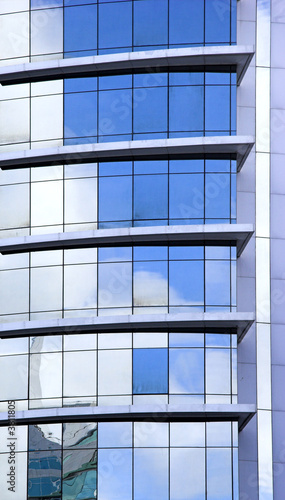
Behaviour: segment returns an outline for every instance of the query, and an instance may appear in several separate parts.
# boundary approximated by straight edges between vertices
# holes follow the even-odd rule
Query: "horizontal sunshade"
[[[210,225],[172,226],[165,226],[106,229],[101,229],[92,231],[59,233],[42,235],[27,236],[0,240],[0,253],[5,254],[22,253],[30,251],[39,251],[59,249],[117,246],[169,244],[174,243],[189,245],[194,244],[236,245],[237,249],[237,256],[239,257],[254,232],[253,226],[249,224],[238,225],[234,224],[208,224]]]
[[[0,68],[0,84],[6,85],[77,77],[101,76],[115,74],[137,73],[147,70],[151,73],[172,70],[200,70],[205,67],[214,68],[225,66],[235,66],[237,73],[237,84],[239,85],[254,54],[253,46],[213,46],[211,47],[201,47],[146,51],[86,57],[71,58],[59,60],[53,60],[22,64]]]
[[[0,167],[2,170],[68,164],[91,162],[103,161],[151,160],[201,158],[199,157],[233,159],[237,161],[237,170],[240,170],[254,144],[254,138],[251,136],[213,136],[211,137],[199,137],[172,139],[138,140],[125,142],[121,142],[86,144],[59,147],[55,148],[40,149],[17,151],[9,153],[4,153],[0,155]]]
[[[63,319],[58,319],[46,321],[28,321],[13,323],[7,323],[0,325],[0,338],[10,338],[23,337],[31,335],[42,336],[60,333],[64,334],[84,332],[104,332],[147,331],[175,331],[200,332],[237,333],[240,342],[254,321],[254,314],[241,312],[229,313],[222,312],[206,313],[200,313],[176,314],[157,314],[106,316],[81,318]]]
[[[240,431],[254,415],[256,411],[255,405],[238,404],[234,405],[221,404],[215,405],[211,404],[179,405],[168,404],[164,405],[159,405],[147,405],[147,407],[138,405],[97,407],[91,406],[87,407],[65,408],[58,408],[31,410],[20,411],[15,414],[17,425],[52,423],[81,422],[96,421],[100,422],[131,421],[152,420],[156,422],[160,421],[165,422],[185,421],[189,422],[202,421],[238,421]],[[9,425],[7,412],[0,414],[0,427]]]

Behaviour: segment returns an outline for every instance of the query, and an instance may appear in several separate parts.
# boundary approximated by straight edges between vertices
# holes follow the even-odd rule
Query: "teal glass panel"
[[[30,452],[29,456],[28,471],[28,498],[33,498],[45,500],[51,498],[58,500],[60,500],[61,486],[61,451],[56,450],[54,451],[46,451]]]
[[[93,499],[97,488],[97,451],[93,450],[67,450],[63,452],[62,490],[62,500],[88,500]]]

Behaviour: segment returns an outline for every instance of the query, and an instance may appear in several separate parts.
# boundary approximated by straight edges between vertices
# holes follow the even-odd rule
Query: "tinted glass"
[[[133,394],[143,394],[168,393],[168,354],[167,349],[134,349],[133,354]]]

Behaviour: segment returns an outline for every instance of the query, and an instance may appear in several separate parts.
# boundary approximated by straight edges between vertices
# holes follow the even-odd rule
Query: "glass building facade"
[[[284,374],[283,302],[282,232],[276,222],[284,202],[281,167],[284,150],[284,105],[278,83],[284,76],[284,59],[276,55],[285,15],[280,0],[0,0],[0,465],[1,500],[281,500],[285,482],[282,420],[285,411],[280,382]]]

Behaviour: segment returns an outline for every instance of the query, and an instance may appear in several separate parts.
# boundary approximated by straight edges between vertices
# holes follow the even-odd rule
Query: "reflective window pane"
[[[134,133],[153,132],[167,132],[167,90],[166,86],[161,88],[151,88],[135,89],[133,97],[134,103]]]
[[[46,353],[44,354],[33,354],[30,358],[30,398],[35,399],[61,397],[62,393],[62,357],[60,353]]]
[[[156,306],[167,305],[168,299],[168,290],[167,267],[167,262],[138,262],[133,264],[134,280],[134,289],[133,293],[134,297],[134,306]]]
[[[134,422],[134,446],[146,448],[147,447],[169,447],[169,424],[165,423],[151,422],[144,421],[146,422]]]
[[[193,86],[191,87],[170,87],[169,92],[169,128],[171,132],[181,132],[204,131],[204,119],[203,115],[204,101],[204,94],[202,86]]]
[[[96,394],[96,357],[94,351],[80,351],[78,352],[72,352],[64,353],[64,377],[63,394],[65,397],[72,396],[91,396]]]
[[[230,349],[206,349],[206,392],[209,394],[229,394],[231,391],[230,376],[231,378],[230,369]]]
[[[62,487],[62,498],[67,500],[71,499],[78,500],[86,500],[94,497],[94,493],[97,488],[97,452],[94,450],[66,450],[63,452]]]
[[[64,15],[64,48],[65,52],[89,50],[93,50],[97,48],[97,5],[89,5],[79,6],[65,8]],[[85,29],[82,29],[83,25]]]
[[[170,175],[169,180],[169,217],[175,219],[191,219],[204,218],[204,174],[180,174],[178,175]]]
[[[83,264],[85,265],[66,266],[64,274],[64,305],[65,309],[72,309],[95,308],[97,307],[97,268],[96,264]]]
[[[98,352],[98,395],[110,395],[131,394],[132,390],[131,386],[132,382],[131,381],[132,360],[131,349],[127,350],[103,350]]]
[[[133,394],[154,394],[159,393],[163,394],[168,392],[168,354],[167,349],[133,349]]]
[[[98,424],[98,448],[113,448],[132,447],[132,422],[112,422],[102,423],[104,422]]]
[[[109,263],[99,264],[98,269],[98,307],[127,307],[132,305],[132,268],[131,263],[123,262],[125,263]]]
[[[140,175],[134,177],[134,219],[166,219],[168,215],[168,180],[166,175]]]
[[[132,44],[132,2],[126,2],[106,4],[99,5],[99,48],[125,47],[130,47]]]
[[[205,42],[213,44],[229,43],[230,39],[230,26],[231,4],[231,0],[224,0],[222,4],[219,5],[211,0],[205,0]]]
[[[85,179],[67,180],[65,183],[64,210],[65,218],[65,223],[95,222],[97,219],[97,179]]]
[[[135,449],[134,454],[134,500],[145,500],[146,498],[149,500],[168,500],[168,449]]]
[[[176,449],[171,449],[170,456],[170,494],[171,500],[205,500],[205,449],[186,449],[178,448]]]
[[[32,55],[47,54],[62,53],[63,49],[63,13],[62,9],[49,9],[47,10],[31,11],[31,51]]]
[[[219,497],[219,500],[226,500],[232,497],[232,481],[231,458],[231,449],[207,449],[207,499],[211,500],[215,500]]]
[[[61,491],[61,452],[56,450],[54,451],[44,451],[32,452],[29,454],[28,473],[28,494],[29,498],[45,499],[48,498],[56,498],[56,495],[59,495]]]
[[[169,354],[169,389],[170,393],[182,394],[193,393],[204,393],[204,349],[170,349]]]
[[[28,357],[25,355],[20,355],[16,356],[0,356],[0,374],[1,378],[0,395],[0,400],[6,401],[13,399],[27,399],[28,369]]]
[[[100,135],[129,134],[132,132],[132,93],[131,89],[127,89],[123,90],[107,90],[99,93],[99,128],[98,132]]]
[[[64,119],[65,119],[64,126],[64,135],[66,138],[85,137],[93,136],[97,134],[97,95],[94,91],[90,93],[84,93],[66,94],[64,102],[65,106]]]
[[[101,177],[99,180],[99,221],[132,221],[132,178],[129,176],[123,176],[121,177]]]
[[[230,305],[230,262],[222,261],[206,261],[206,271],[205,269],[206,277],[206,305]]]
[[[174,0],[170,0],[169,7],[169,40],[170,44],[202,44],[204,39],[204,2],[195,0]]]
[[[174,422],[170,424],[170,445],[173,447],[200,447],[205,446],[205,423],[201,422],[178,422]]]
[[[98,449],[98,498],[102,498],[118,500],[132,500],[132,450],[128,449],[115,450],[109,449]]]
[[[203,261],[170,261],[169,266],[169,301],[170,305],[178,305],[182,306],[185,305],[198,306],[204,303],[204,265]]]
[[[168,44],[168,9],[167,0],[147,0],[143,2],[134,2],[134,45],[137,46],[153,45]]]

